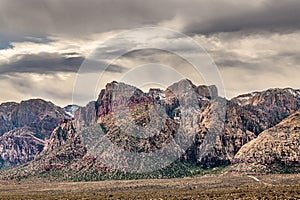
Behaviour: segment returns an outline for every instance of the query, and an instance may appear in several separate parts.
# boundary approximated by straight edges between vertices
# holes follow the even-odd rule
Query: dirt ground
[[[191,178],[173,179],[158,179],[119,181],[84,182],[42,183],[11,183],[0,181],[0,199],[300,199],[300,174],[284,175],[260,175],[232,174],[223,174],[219,175],[208,175]]]

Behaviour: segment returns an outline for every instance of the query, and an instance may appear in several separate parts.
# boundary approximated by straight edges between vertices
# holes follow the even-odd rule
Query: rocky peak
[[[29,100],[23,101],[19,104],[14,104],[14,108],[11,112],[10,120],[14,127],[11,128],[28,126],[36,129],[38,134],[40,138],[44,139],[49,137],[52,131],[65,117],[65,113],[62,108],[59,107],[50,102],[45,101],[41,99],[31,99]]]
[[[66,143],[73,142],[74,144],[81,143],[79,135],[77,133],[76,129],[74,125],[74,121],[70,120],[65,120],[64,122],[54,129],[49,140],[47,142],[44,148],[43,152],[48,152],[53,150],[66,144]]]
[[[287,117],[295,112],[300,109],[300,95],[296,95],[299,93],[299,90],[294,90],[289,88],[285,89],[280,89],[271,89],[264,91],[260,92],[256,92],[238,96],[238,97],[232,99],[231,102],[233,104],[237,104],[242,108],[243,112],[238,114],[244,119],[251,118],[254,120],[247,120],[252,122],[248,123],[248,127],[252,127],[256,126],[258,131],[254,131],[256,135],[262,131],[275,125]]]
[[[52,131],[66,116],[66,114],[63,109],[57,106],[50,102],[45,101],[41,99],[31,99],[29,100],[23,101],[20,103],[13,103],[15,102],[8,103],[4,103],[0,105],[0,135],[6,132],[15,128],[20,128],[26,126],[36,129],[37,133],[38,133],[40,138],[44,139],[49,137]]]
[[[166,95],[168,96],[172,96],[171,94],[173,93],[173,95],[176,94],[181,94],[186,93],[184,92],[190,89],[190,88],[194,89],[197,87],[188,79],[183,79],[178,82],[174,83],[166,89]]]
[[[133,108],[138,104],[150,104],[154,102],[154,101],[153,97],[149,96],[148,94],[144,93],[139,89],[135,87],[128,85],[124,83],[119,83],[114,81],[114,82],[107,84],[105,89],[101,90],[100,94],[96,103],[97,115],[100,119],[106,115],[111,114],[109,113],[116,112],[129,108]]]

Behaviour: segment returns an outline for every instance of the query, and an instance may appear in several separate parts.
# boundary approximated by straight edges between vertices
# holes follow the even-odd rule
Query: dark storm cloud
[[[62,72],[78,72],[79,69],[83,61],[84,61],[84,57],[78,55],[75,52],[65,53],[64,55],[56,53],[44,53],[34,54],[16,55],[10,59],[12,61],[9,63],[0,65],[0,74],[21,73],[35,73],[44,74]],[[96,61],[85,60],[85,61],[89,66],[88,70],[84,71],[85,73],[102,70],[104,69],[101,67],[108,64],[104,62]],[[118,72],[122,71],[123,67],[116,65],[112,65],[107,68],[108,71],[113,72]],[[70,55],[76,55],[76,57],[66,57],[67,54]]]
[[[184,1],[176,0],[166,0],[162,1],[158,0],[149,1],[131,0],[88,0],[84,1],[78,0],[25,0],[21,1],[13,0],[2,0],[0,3],[0,33],[12,34],[16,35],[21,34],[51,34],[58,35],[62,34],[71,35],[82,35],[109,31],[119,29],[126,29],[148,25],[156,25],[162,22],[172,23],[172,19],[180,18],[180,24],[176,24],[176,19],[174,27],[182,27],[184,32],[189,34],[198,33],[207,34],[221,32],[229,32],[243,30],[273,30],[283,31],[296,29],[300,29],[300,1],[296,0],[289,0],[243,1],[229,0],[225,1],[217,0],[212,1],[208,0],[203,1],[197,0]]]
[[[151,62],[160,62],[166,65],[186,69],[183,60],[176,59],[165,52],[154,50],[134,51],[125,55],[114,65],[109,65],[108,58],[114,57],[118,58],[119,54],[131,47],[136,40],[125,38],[115,41],[99,49],[99,54],[93,59],[86,59],[97,42],[101,41],[119,31],[146,26],[162,26],[171,28],[191,36],[199,43],[203,42],[203,45],[219,67],[231,97],[241,93],[271,87],[299,87],[299,79],[300,47],[298,43],[300,36],[300,0],[294,0],[190,0],[186,1],[182,0],[81,0],[0,0],[0,62],[9,62],[5,64],[0,63],[0,86],[4,89],[0,99],[4,100],[17,98],[22,99],[23,94],[61,100],[65,104],[74,88],[66,84],[71,83],[71,78],[66,81],[62,79],[58,83],[60,72],[77,72],[83,64],[89,66],[80,72],[86,73],[107,70],[110,77],[126,70],[123,66],[129,67]],[[157,35],[158,45],[164,46],[168,44],[177,52],[184,52],[191,56],[198,56],[179,37],[169,38],[163,35]],[[48,49],[55,53],[37,53]],[[31,42],[25,45],[17,44],[25,41]],[[39,46],[35,43],[48,44]],[[43,81],[35,80],[36,76]],[[29,54],[20,54],[25,52]]]
[[[87,59],[86,59],[82,65],[80,70],[77,72],[82,73],[88,73],[92,72],[96,73],[100,73],[104,71],[109,72],[116,73],[120,73],[124,71],[125,69],[125,67],[111,63],[106,62],[104,61],[91,59],[89,58]]]
[[[244,30],[249,31],[254,31],[265,30],[282,32],[287,31],[298,29],[300,28],[300,11],[299,13],[300,5],[300,1],[296,0],[288,0],[284,1],[272,0],[267,0],[256,6],[251,6],[247,7],[247,5],[240,4],[240,1],[234,4],[224,4],[217,6],[210,7],[210,16],[199,21],[195,20],[190,20],[193,22],[187,24],[185,28],[186,33],[197,33],[208,34],[220,32],[232,32]],[[198,15],[201,17],[201,14]]]
[[[37,54],[32,54],[16,55],[11,58],[11,62],[7,64],[2,64],[0,67],[0,74],[19,73],[39,73],[44,74],[58,72],[76,72],[79,68],[84,59],[83,57],[65,57],[57,53],[41,53]]]
[[[163,19],[170,19],[175,15],[173,7],[170,0],[164,1],[154,1],[126,0],[49,0],[24,0],[20,1],[14,0],[4,0],[0,2],[0,22],[1,32],[17,34],[15,33],[36,33],[59,34],[67,34],[76,35],[99,32],[109,31],[115,29],[120,29],[141,26],[145,24],[155,24]]]

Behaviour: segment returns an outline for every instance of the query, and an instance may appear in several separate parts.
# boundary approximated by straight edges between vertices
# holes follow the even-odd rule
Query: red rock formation
[[[237,167],[238,170],[243,171],[269,172],[273,170],[271,165],[281,165],[278,167],[300,167],[300,111],[299,111],[292,115],[275,126],[262,132],[257,138],[244,145],[238,152],[235,156],[234,162],[241,163]]]

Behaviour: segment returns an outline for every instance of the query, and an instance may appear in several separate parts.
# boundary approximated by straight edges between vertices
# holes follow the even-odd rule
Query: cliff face
[[[4,134],[6,132],[15,128],[14,120],[15,122],[15,120],[13,116],[17,109],[19,105],[18,103],[10,102],[6,103],[4,103],[0,105],[0,136]]]
[[[82,143],[82,141],[79,135],[74,126],[74,121],[70,120],[65,120],[62,124],[55,128],[50,138],[46,143],[44,148],[37,158],[38,161],[36,163],[39,169],[38,172],[65,168],[69,167],[70,164],[78,162],[86,154],[86,150]],[[37,170],[35,166],[33,170]]]
[[[237,168],[242,171],[261,171],[268,172],[268,170],[272,171],[272,166],[279,165],[279,167],[300,167],[300,110],[272,128],[268,129],[263,132],[255,139],[244,145],[238,152],[235,156],[235,162],[242,163]]]
[[[41,152],[44,146],[45,142],[50,136],[54,128],[58,126],[66,116],[66,114],[61,107],[56,106],[52,103],[39,99],[33,99],[31,100],[23,101],[20,103],[4,103],[0,105],[0,154],[0,169],[5,167],[23,164],[34,159],[35,155]]]
[[[246,94],[238,96],[227,103],[227,107],[224,132],[221,137],[222,145],[226,150],[228,157],[232,160],[234,156],[242,146],[258,136],[263,131],[277,124],[290,115],[300,109],[300,91],[288,88],[286,89],[270,89],[266,91]]]
[[[262,92],[258,92],[247,94],[241,95],[231,100],[231,102],[238,105],[243,108],[244,112],[242,113],[238,113],[241,119],[242,123],[241,125],[250,131],[257,135],[264,130],[273,126],[277,124],[285,118],[297,111],[300,107],[300,90],[294,90],[290,88],[285,89],[270,89]]]
[[[30,127],[34,129],[39,133],[39,137],[42,139],[46,138],[46,139],[50,137],[51,133],[56,126],[63,120],[66,115],[63,109],[57,106],[50,102],[45,101],[40,99],[30,99],[32,100],[23,101],[20,103],[4,103],[0,105],[0,121],[1,125],[0,132],[1,135],[10,130],[26,126]]]
[[[40,152],[41,152],[44,146],[45,141],[38,138],[34,136],[36,134],[27,127],[22,127],[24,128],[17,128],[4,134],[4,135],[0,137],[0,168],[4,168],[22,164],[27,162],[33,160],[36,155]]]

